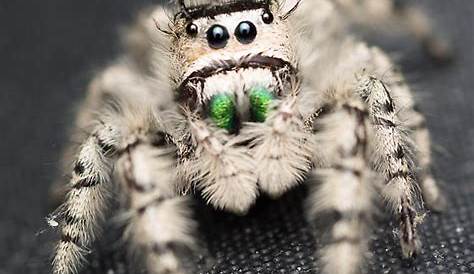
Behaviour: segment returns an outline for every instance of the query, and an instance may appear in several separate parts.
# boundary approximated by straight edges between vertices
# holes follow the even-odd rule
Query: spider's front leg
[[[184,273],[180,262],[175,253],[175,247],[181,246],[192,247],[194,242],[191,236],[194,230],[194,226],[184,198],[177,195],[177,191],[175,171],[176,167],[175,149],[166,144],[165,135],[160,133],[154,136],[155,141],[151,144],[142,139],[137,139],[128,145],[118,163],[119,171],[123,189],[126,194],[131,216],[126,235],[131,241],[132,247],[136,248],[143,255],[147,265],[148,273],[157,274],[165,273],[174,274]]]
[[[404,133],[396,112],[396,108],[390,91],[384,83],[375,77],[369,76],[365,76],[360,79],[360,84],[358,91],[361,97],[367,102],[370,119],[374,129],[374,143],[373,151],[375,158],[375,169],[384,175],[386,183],[382,192],[383,195],[395,211],[399,217],[400,225],[400,238],[403,254],[407,258],[415,256],[419,251],[421,247],[421,242],[418,237],[416,227],[422,219],[416,208],[422,205],[416,194],[418,186],[415,181],[415,166],[412,156],[413,152],[409,140],[408,136]]]
[[[396,72],[393,75],[395,81],[391,81],[387,85],[394,97],[400,100],[396,103],[403,106],[397,114],[404,123],[404,125],[407,129],[415,147],[415,155],[417,167],[417,176],[424,200],[429,209],[439,212],[443,211],[446,206],[447,202],[432,173],[431,138],[426,122],[426,118],[417,110],[417,106],[410,89],[406,82],[400,74]]]
[[[321,180],[320,188],[312,194],[313,214],[322,215],[329,214],[334,220],[331,224],[329,242],[322,252],[322,261],[325,273],[337,273],[346,274],[359,273],[363,262],[368,240],[367,233],[372,213],[373,192],[379,185],[374,183],[378,178],[373,169],[382,175],[386,182],[382,187],[382,194],[398,215],[400,223],[400,239],[404,257],[413,257],[418,253],[421,245],[416,228],[421,219],[417,211],[415,167],[411,157],[412,151],[407,137],[401,129],[396,112],[396,108],[387,87],[375,77],[363,77],[357,90],[360,96],[339,90],[334,93],[333,101],[324,107],[330,113],[321,121],[322,125],[316,127],[315,142],[320,158],[315,163],[322,163],[323,168],[315,170],[315,176]]]
[[[120,133],[117,128],[109,124],[100,124],[92,134],[84,143],[81,148],[76,161],[70,184],[70,190],[67,195],[65,203],[60,207],[62,219],[61,224],[61,237],[60,241],[57,245],[53,262],[53,273],[58,274],[66,274],[77,273],[78,269],[84,260],[88,248],[96,236],[98,225],[106,208],[106,197],[109,192],[109,188],[111,183],[111,173],[116,154],[120,147]]]
[[[173,149],[167,146],[162,128],[153,112],[147,110],[145,103],[136,108],[121,105],[102,117],[103,121],[82,146],[75,166],[70,190],[65,203],[61,208],[63,218],[61,222],[62,237],[57,247],[53,263],[53,273],[58,274],[66,274],[77,273],[87,251],[95,237],[100,219],[106,209],[106,198],[111,181],[113,166],[117,167],[118,172],[124,183],[123,191],[130,207],[131,223],[128,230],[132,243],[144,252],[150,273],[182,273],[173,251],[175,244],[192,245],[190,234],[192,224],[182,200],[177,197],[174,179],[174,166]]]
[[[373,173],[369,165],[368,140],[370,132],[368,116],[364,105],[357,97],[353,97],[330,106],[326,107],[330,112],[316,125],[314,138],[318,154],[315,162],[319,164],[313,172],[319,184],[309,198],[311,203],[311,215],[329,222],[324,224],[329,227],[328,237],[324,237],[326,246],[321,250],[321,261],[324,273],[351,274],[360,273],[368,243],[373,206]]]

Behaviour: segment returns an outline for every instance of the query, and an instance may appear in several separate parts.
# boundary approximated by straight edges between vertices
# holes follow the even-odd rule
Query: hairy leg
[[[374,130],[375,144],[373,148],[373,152],[375,157],[375,168],[385,176],[386,183],[382,194],[398,215],[400,223],[400,240],[402,247],[403,253],[405,257],[413,257],[418,253],[422,243],[418,237],[416,228],[421,219],[421,215],[417,212],[417,207],[421,206],[416,195],[418,186],[415,181],[415,167],[412,158],[413,151],[408,137],[404,132],[396,113],[396,107],[391,94],[387,86],[377,78],[369,76],[363,76],[360,80],[359,93],[362,98],[367,101],[369,114]]]
[[[176,163],[174,157],[175,149],[166,145],[165,136],[154,136],[161,140],[155,140],[153,145],[144,143],[140,138],[133,143],[128,145],[118,164],[118,171],[128,203],[130,219],[126,220],[130,222],[126,235],[131,242],[134,251],[144,255],[147,266],[148,273],[159,274],[173,274],[184,273],[180,261],[177,257],[175,247],[192,247],[194,243],[191,235],[194,231],[194,225],[184,198],[178,196],[177,191],[175,171]]]
[[[437,211],[441,211],[445,207],[446,203],[445,199],[432,174],[431,169],[432,162],[431,153],[431,141],[425,118],[418,110],[417,104],[413,92],[400,72],[395,69],[393,64],[385,54],[378,49],[374,48],[371,51],[373,64],[377,69],[375,70],[377,75],[383,75],[384,82],[389,88],[393,98],[394,103],[397,107],[396,111],[400,121],[402,121],[410,136],[410,138],[413,142],[417,167],[417,176],[423,194],[424,200],[429,208]]]
[[[143,164],[144,160],[137,152],[133,158],[131,152],[142,143],[164,146],[163,127],[153,105],[145,98],[138,98],[122,101],[123,97],[118,97],[105,107],[99,118],[97,127],[81,148],[74,170],[70,191],[67,196],[65,204],[60,208],[63,218],[61,222],[62,240],[58,245],[53,263],[54,273],[76,273],[88,248],[94,239],[96,234],[100,217],[105,211],[105,197],[107,193],[106,186],[110,186],[112,171],[116,164],[116,159],[129,156],[128,166],[139,166],[144,169],[135,172],[139,179],[151,178],[156,174],[152,168]],[[168,151],[166,158],[153,161],[154,168],[173,171],[168,162],[170,150],[163,148],[153,155],[157,157]],[[183,212],[180,208],[177,201],[166,203],[170,219],[179,220]],[[170,193],[164,193],[162,189],[157,188],[160,194],[167,195],[162,197],[169,197]],[[130,185],[135,191],[141,185]],[[170,183],[169,179],[163,178],[163,183]],[[177,222],[174,226],[179,226],[183,223]],[[143,202],[145,198],[141,198],[137,200]],[[120,164],[117,170],[122,171]],[[142,148],[142,154],[147,155]],[[183,231],[187,226],[183,224]],[[157,151],[152,149],[150,153]],[[146,179],[143,183],[149,183]],[[143,190],[149,190],[146,186]],[[152,195],[158,195],[154,191]],[[172,189],[172,185],[167,188]]]
[[[321,259],[324,273],[351,274],[360,273],[370,236],[370,225],[373,208],[373,181],[368,152],[368,116],[363,103],[356,97],[353,101],[339,102],[335,109],[318,123],[315,137],[319,152],[325,163],[323,168],[314,170],[314,174],[320,183],[310,197],[312,215],[318,218],[329,217],[329,233],[326,244],[321,253]]]
[[[111,170],[114,160],[114,156],[120,144],[119,142],[120,138],[119,133],[116,128],[110,125],[105,124],[98,126],[91,136],[87,139],[81,147],[78,157],[76,161],[70,185],[70,190],[67,195],[65,203],[62,205],[60,213],[62,217],[61,226],[61,239],[56,248],[55,255],[53,262],[53,273],[58,274],[67,274],[76,273],[82,262],[89,246],[93,241],[96,235],[99,223],[106,209],[106,199],[110,185]]]
[[[146,75],[140,75],[141,72],[136,70],[132,64],[134,60],[124,60],[109,67],[102,72],[98,74],[88,87],[87,96],[84,101],[79,105],[73,128],[70,129],[70,139],[63,153],[60,172],[67,172],[74,167],[74,159],[78,151],[79,147],[88,137],[88,133],[94,129],[95,123],[104,109],[116,104],[117,98],[121,101],[133,101],[137,98],[148,98],[150,105],[154,104],[158,108],[169,103],[172,97],[165,92],[155,92],[160,89],[155,87],[156,83],[148,79]],[[68,186],[64,183],[63,176],[58,176],[61,178],[53,183],[50,190],[51,204],[55,207],[64,201]]]

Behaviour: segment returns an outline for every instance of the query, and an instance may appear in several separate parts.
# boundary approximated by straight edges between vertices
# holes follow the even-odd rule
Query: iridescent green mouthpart
[[[267,88],[261,87],[256,87],[251,89],[250,94],[250,105],[252,117],[256,122],[263,122],[267,119],[271,103],[274,99],[273,95]]]
[[[219,94],[213,96],[210,101],[209,110],[209,114],[211,118],[218,127],[225,129],[229,131],[233,130],[235,128],[236,116],[236,109],[233,97],[227,94]]]

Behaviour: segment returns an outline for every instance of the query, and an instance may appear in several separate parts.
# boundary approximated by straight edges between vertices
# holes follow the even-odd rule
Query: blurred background
[[[130,22],[137,11],[158,1],[144,0],[86,0],[82,1],[62,0],[35,1],[31,0],[0,0],[0,262],[0,274],[33,273],[49,273],[48,266],[52,249],[51,238],[53,233],[47,229],[45,218],[49,212],[47,190],[58,172],[60,154],[78,102],[84,95],[85,86],[95,73],[112,61],[120,52],[118,29]],[[417,92],[422,110],[427,116],[435,147],[435,171],[448,195],[450,205],[443,215],[430,215],[422,229],[424,233],[424,250],[417,262],[409,263],[401,261],[397,242],[390,227],[390,219],[380,220],[381,226],[376,232],[372,249],[376,253],[369,266],[370,273],[474,273],[474,25],[474,0],[417,0],[416,4],[421,5],[432,18],[439,31],[451,40],[457,58],[452,64],[440,66],[425,55],[416,41],[408,36],[387,39],[374,39],[399,58],[407,77]],[[301,196],[306,194],[304,189],[288,194],[280,201],[263,201],[245,218],[225,215],[199,209],[204,219],[201,223],[204,240],[209,243],[209,251],[214,259],[209,273],[309,273],[314,258],[311,251],[318,245],[302,215]],[[84,273],[127,273],[127,260],[113,245],[99,244],[96,254],[91,255],[92,264]],[[201,267],[199,272],[207,272],[207,267]]]

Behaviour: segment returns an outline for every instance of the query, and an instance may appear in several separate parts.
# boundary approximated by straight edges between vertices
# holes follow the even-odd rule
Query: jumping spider
[[[401,246],[405,257],[415,256],[420,249],[420,239],[417,233],[423,204],[417,192],[420,188],[427,205],[438,208],[443,204],[443,198],[430,171],[430,140],[424,117],[417,111],[409,86],[384,52],[354,38],[344,30],[345,19],[330,0],[283,1],[265,0],[182,1],[172,10],[159,8],[144,15],[125,37],[129,52],[100,74],[91,84],[88,97],[77,121],[78,127],[89,132],[77,150],[69,192],[59,212],[62,237],[57,246],[53,263],[54,274],[76,273],[97,232],[98,225],[105,209],[110,188],[117,183],[128,214],[127,236],[134,247],[142,251],[150,273],[185,273],[172,247],[176,244],[193,245],[193,222],[184,198],[191,190],[197,189],[212,207],[244,215],[262,193],[277,198],[300,183],[307,182],[314,190],[309,197],[311,207],[308,214],[315,217],[330,213],[335,216],[331,225],[329,243],[319,254],[324,273],[350,274],[359,272],[367,248],[369,225],[379,192],[397,218]]]

